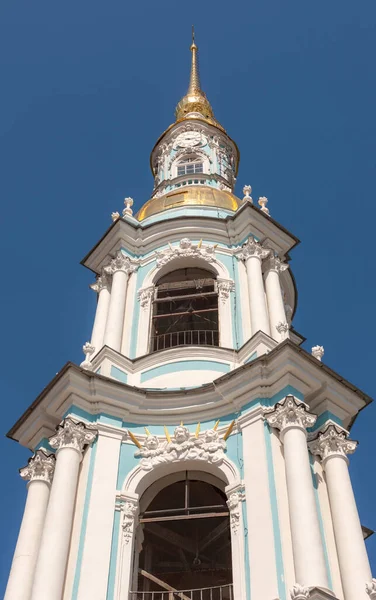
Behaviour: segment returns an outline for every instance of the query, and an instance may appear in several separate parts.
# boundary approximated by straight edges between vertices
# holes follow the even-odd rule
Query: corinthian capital
[[[49,443],[51,447],[57,450],[60,450],[64,448],[71,448],[76,450],[82,452],[85,446],[91,444],[95,439],[97,435],[97,431],[94,429],[87,426],[82,422],[76,422],[68,417],[57,427],[56,434],[49,439]]]
[[[279,402],[273,408],[265,409],[266,419],[270,426],[277,428],[284,434],[289,428],[298,428],[306,430],[306,428],[313,426],[317,420],[317,416],[308,412],[308,406],[303,402],[296,400],[293,395],[288,395],[283,401]]]
[[[245,260],[250,257],[256,257],[261,260],[265,258],[271,254],[271,250],[263,247],[255,238],[251,236],[248,239],[246,243],[242,246],[241,251],[236,254],[236,255],[239,260]]]
[[[370,599],[371,600],[376,600],[376,579],[374,578],[373,577],[372,581],[366,584],[366,593],[369,595]]]
[[[266,270],[268,271],[272,270],[277,272],[280,273],[288,269],[289,265],[286,263],[282,262],[282,260],[277,256],[271,255],[266,262],[265,267]]]
[[[310,594],[310,589],[299,584],[295,584],[293,588],[290,592],[291,600],[309,600]]]
[[[119,250],[115,257],[111,260],[109,265],[104,268],[104,272],[109,275],[113,275],[116,271],[122,271],[128,274],[137,270],[139,264],[125,255]]]
[[[91,285],[90,286],[91,289],[96,292],[99,293],[104,289],[109,289],[110,283],[109,279],[107,275],[103,270],[101,276],[97,277],[97,279],[95,283]]]
[[[333,425],[329,425],[323,432],[319,433],[317,438],[308,443],[311,454],[318,455],[325,461],[329,458],[336,457],[346,458],[346,454],[352,454],[355,452],[358,442],[348,439],[348,432]]]
[[[29,458],[27,466],[20,469],[19,472],[22,479],[32,481],[43,481],[51,484],[55,466],[55,456],[52,454],[48,454],[44,449],[38,449],[32,457]]]

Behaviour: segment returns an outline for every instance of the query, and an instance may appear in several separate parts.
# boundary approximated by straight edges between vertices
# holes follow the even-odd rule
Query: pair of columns
[[[287,269],[288,265],[282,262],[280,258],[273,255],[272,251],[263,247],[255,238],[250,237],[237,255],[237,258],[244,261],[246,268],[248,284],[249,301],[252,335],[260,330],[279,342],[284,340],[288,335],[289,326],[287,322],[280,280],[280,273]],[[262,265],[264,259],[267,259],[265,271],[265,286],[264,281]]]
[[[307,429],[315,424],[317,416],[308,412],[308,407],[305,403],[297,401],[293,396],[288,396],[272,409],[266,409],[266,419],[269,425],[280,430],[280,437],[284,447],[286,477],[295,572],[297,584],[291,592],[292,599],[309,598],[310,589],[315,588],[329,589],[328,578],[317,510],[307,444]],[[311,453],[321,457],[325,473],[335,539],[345,600],[374,600],[366,586],[372,589],[372,576],[348,469],[348,460],[346,455],[354,452],[357,444],[347,438],[347,432],[330,424],[324,432],[319,433],[317,438],[308,443]]]
[[[110,264],[103,269],[102,274],[90,288],[98,293],[98,300],[95,318],[92,333],[91,344],[96,354],[105,344],[120,353],[121,346],[129,275],[138,268],[137,263],[119,251],[115,257],[111,260]]]
[[[58,426],[56,434],[49,439],[50,446],[56,450],[55,456],[39,449],[29,461],[27,466],[19,471],[22,478],[29,480],[26,504],[4,600],[60,600],[62,596],[70,542],[79,472],[79,468],[84,448],[95,440],[97,434],[96,430],[89,428],[83,423],[67,418]]]

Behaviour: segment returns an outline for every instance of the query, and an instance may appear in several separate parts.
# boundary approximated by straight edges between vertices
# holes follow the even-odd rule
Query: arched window
[[[177,176],[181,176],[183,175],[190,174],[203,173],[203,162],[202,158],[195,156],[190,157],[185,157],[177,163]]]
[[[153,304],[151,345],[150,352],[185,345],[200,345],[219,346],[218,293],[215,278],[211,272],[200,268],[186,268],[174,271],[161,278],[156,285],[156,292]]]
[[[137,592],[130,592],[131,600],[163,600],[185,598],[196,600],[229,600],[233,599],[232,586],[232,561],[229,513],[225,494],[216,486],[196,478],[189,472],[185,472],[185,478],[163,488],[140,515],[139,523],[142,528],[142,547],[141,551],[136,547],[138,570]]]

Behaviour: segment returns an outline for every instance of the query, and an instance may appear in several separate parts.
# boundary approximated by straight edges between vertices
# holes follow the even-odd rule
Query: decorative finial
[[[131,207],[133,206],[134,200],[130,197],[128,197],[124,199],[124,203],[125,207],[123,210],[123,216],[128,215],[128,216],[132,216],[133,215],[133,211]]]
[[[194,32],[194,28],[192,26],[192,43],[190,49],[192,53],[191,66],[190,81],[188,91],[188,95],[202,94],[199,72],[198,55],[198,48],[195,42]]]
[[[252,191],[252,187],[249,185],[245,185],[243,188],[243,195],[244,193],[243,201],[246,201],[252,204],[253,204],[253,200],[251,196],[250,195]]]
[[[317,345],[317,346],[312,347],[311,352],[312,356],[313,356],[320,361],[321,361],[322,358],[324,354],[324,347],[322,346]]]
[[[192,45],[195,44],[195,38],[194,25],[192,25]]]
[[[268,216],[270,216],[269,210],[266,206],[267,202],[268,204],[268,199],[265,197],[259,197],[258,203],[260,206],[260,210],[266,214]]]
[[[93,366],[91,362],[90,361],[90,357],[95,351],[95,347],[88,342],[86,342],[83,347],[82,349],[84,354],[85,354],[85,360],[80,364],[80,368],[81,367],[88,370],[92,370]]]
[[[112,212],[111,215],[112,221],[114,222],[120,218],[120,216],[119,212]]]

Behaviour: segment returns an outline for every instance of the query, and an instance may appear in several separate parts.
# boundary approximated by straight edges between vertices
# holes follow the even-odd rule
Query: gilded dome
[[[236,211],[243,202],[230,192],[221,190],[203,185],[194,185],[173,190],[162,196],[152,198],[141,208],[136,217],[139,221],[141,221],[152,215],[172,209],[188,206],[201,206],[212,207],[232,211]]]

